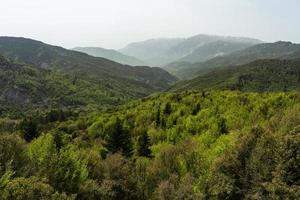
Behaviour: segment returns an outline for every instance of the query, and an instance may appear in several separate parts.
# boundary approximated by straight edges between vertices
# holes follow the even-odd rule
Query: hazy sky
[[[186,37],[201,33],[221,35],[244,36],[253,37],[267,41],[287,40],[300,43],[300,0],[1,0],[0,23],[0,35],[27,37],[70,48],[76,46],[99,46],[107,48],[120,48],[131,42],[160,37]]]

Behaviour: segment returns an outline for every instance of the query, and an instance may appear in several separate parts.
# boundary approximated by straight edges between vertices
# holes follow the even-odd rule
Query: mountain
[[[146,64],[138,59],[131,56],[128,56],[121,53],[115,50],[111,49],[106,49],[98,47],[78,47],[71,49],[73,50],[85,53],[92,56],[98,57],[102,57],[119,63],[134,66],[145,66]]]
[[[274,43],[265,43],[256,45],[224,56],[220,56],[212,59],[205,62],[185,66],[180,63],[176,65],[181,65],[180,70],[176,71],[176,76],[185,79],[192,78],[203,73],[207,72],[207,69],[219,67],[224,66],[231,66],[247,64],[256,60],[263,59],[295,59],[300,58],[300,44],[295,44],[288,42],[279,41]]]
[[[144,41],[129,44],[125,47],[119,50],[123,54],[135,57],[153,66],[157,66],[161,64],[167,62],[168,58],[165,58],[164,55],[169,49],[177,45],[185,40],[186,39],[180,38],[161,38],[157,39],[151,39]]]
[[[224,56],[236,51],[244,49],[254,45],[251,43],[238,42],[222,41],[217,41],[213,42],[207,43],[194,50],[193,52],[175,62],[168,64],[162,68],[175,75],[176,75],[188,68],[192,67],[194,63],[197,63],[206,61],[217,57]]]
[[[231,52],[237,49],[245,48],[262,42],[256,39],[236,37],[217,36],[200,34],[189,38],[181,39],[176,38],[174,39],[153,39],[141,42],[130,44],[126,48],[119,50],[123,53],[127,55],[133,56],[148,63],[153,66],[163,66],[176,61],[198,62],[200,61],[207,60],[221,53]],[[204,51],[206,55],[201,55]],[[190,61],[189,58],[193,58]]]
[[[100,79],[98,80],[92,79],[86,76],[80,76],[64,73],[54,70],[48,69],[44,69],[37,67],[14,63],[1,56],[0,57],[0,116],[19,112],[33,110],[37,108],[46,110],[52,108],[61,108],[66,107],[77,108],[84,107],[88,105],[94,105],[94,107],[120,104],[134,98],[143,97],[157,90],[148,85],[135,81],[119,79],[109,80],[111,79]]]
[[[248,64],[240,66],[223,67],[215,69],[206,74],[190,80],[180,82],[174,86],[173,86],[171,90],[179,90],[181,91],[193,89],[199,90],[208,89],[229,90],[252,91],[250,92],[281,91],[300,90],[300,60],[276,60],[272,59],[270,60],[258,60]]]
[[[218,41],[207,43],[194,50],[192,53],[178,60],[183,62],[194,63],[203,62],[211,59],[217,57],[226,55],[239,50],[245,49],[251,46],[253,46],[253,43],[240,42],[226,41],[220,41],[222,40]]]
[[[139,85],[139,87],[150,88],[155,91],[166,89],[176,81],[176,78],[164,70],[159,68],[143,67],[134,67],[117,63],[104,58],[101,58],[90,56],[84,53],[65,49],[60,47],[49,45],[42,42],[24,38],[6,37],[0,37],[0,54],[5,56],[18,62],[28,64],[47,69],[54,69],[79,76],[87,76],[96,80],[106,82],[106,84],[117,84],[122,91],[122,86],[131,85],[130,87],[133,88]],[[125,89],[123,92],[128,93]]]
[[[236,45],[241,45],[240,49],[241,48],[244,47],[248,47],[256,44],[261,43],[261,41],[256,39],[247,38],[239,37],[219,36],[200,34],[186,39],[186,40],[168,50],[167,55],[174,57],[174,60],[177,59],[181,60],[182,58],[187,57],[190,55],[192,56],[195,51],[196,55],[198,50],[200,53],[207,50],[208,51],[217,51],[217,49],[222,47],[222,45],[230,45],[234,46],[231,48],[237,49]],[[209,58],[202,58],[202,60],[206,60]],[[188,60],[189,62],[194,62],[193,60],[191,61]],[[188,61],[184,59],[183,59],[184,61]],[[216,54],[218,53],[220,52],[216,52]],[[224,46],[223,49],[225,49]],[[230,49],[230,47],[227,48]]]

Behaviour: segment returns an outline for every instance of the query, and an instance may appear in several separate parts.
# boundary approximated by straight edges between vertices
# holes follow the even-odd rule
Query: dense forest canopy
[[[0,142],[0,186],[2,199],[172,199],[297,199],[300,193],[299,178],[299,149],[300,95],[295,92],[260,93],[225,91],[183,91],[185,92],[158,94],[101,112],[90,113],[89,115],[75,117],[62,110],[45,114],[30,116],[17,120],[2,118],[0,122],[1,131]]]

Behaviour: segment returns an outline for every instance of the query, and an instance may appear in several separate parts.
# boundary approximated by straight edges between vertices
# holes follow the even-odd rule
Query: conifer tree
[[[109,122],[105,128],[105,131],[107,135],[106,143],[106,147],[108,150],[109,151],[113,153],[121,152],[122,154],[126,156],[130,156],[132,153],[132,151],[131,138],[128,130],[123,128],[121,120],[118,117],[114,118],[113,118],[110,123]]]
[[[137,152],[138,156],[149,157],[151,156],[151,151],[149,147],[151,146],[149,137],[146,131],[144,130],[140,136],[138,137],[137,146]]]

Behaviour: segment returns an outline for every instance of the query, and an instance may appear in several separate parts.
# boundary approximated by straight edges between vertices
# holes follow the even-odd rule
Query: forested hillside
[[[98,58],[82,53],[65,49],[60,47],[50,45],[34,40],[24,38],[6,37],[0,37],[0,54],[20,63],[30,64],[41,68],[54,69],[67,73],[80,76],[84,76],[85,75],[100,80],[104,81],[109,84],[119,83],[120,85],[135,82],[141,85],[154,88],[157,90],[163,90],[167,88],[175,82],[176,78],[160,68],[140,67],[135,67],[124,65],[102,58]]]
[[[205,74],[210,69],[221,67],[241,65],[247,64],[254,61],[262,59],[278,59],[285,60],[300,59],[300,44],[295,44],[288,42],[278,41],[280,42],[258,44],[242,50],[234,52],[230,54],[222,56],[217,57],[201,63],[190,64],[186,65],[181,63],[173,63],[173,66],[177,68],[175,75],[183,79],[188,79],[195,78],[196,76]]]
[[[202,91],[196,92],[186,91],[179,93],[167,93],[148,97],[99,113],[91,113],[85,117],[62,117],[63,111],[24,117],[18,120],[1,119],[0,152],[0,199],[160,199],[297,199],[300,193],[299,178],[299,147],[300,143],[299,130],[300,97],[298,93],[249,93],[222,91]]]
[[[157,90],[157,88],[154,88],[146,84],[142,84],[137,81],[131,81],[119,78],[112,79],[108,78],[98,79],[93,79],[83,75],[68,74],[53,70],[43,69],[37,67],[14,63],[1,56],[0,57],[0,115],[18,115],[24,111],[32,112],[36,109],[43,112],[52,108],[71,108],[100,107],[111,105],[115,105],[126,102],[131,99],[143,97]],[[158,78],[153,75],[153,79]]]
[[[237,51],[241,50],[254,45],[255,43],[251,43],[235,41],[213,41],[215,42],[206,43],[203,45],[194,50],[193,51],[193,52],[178,60],[181,61],[192,63],[197,63],[206,61],[219,56],[223,56],[231,53]]]
[[[138,59],[131,56],[127,56],[115,50],[111,49],[106,49],[98,47],[78,47],[71,49],[73,50],[89,54],[89,55],[97,57],[102,57],[119,63],[124,64],[135,66],[145,66],[146,64]]]
[[[262,41],[256,39],[241,37],[232,37],[209,35],[203,34],[199,34],[191,37],[185,38],[170,38],[152,39],[144,41],[129,44],[124,48],[119,50],[124,54],[138,58],[152,66],[164,66],[170,63],[184,61],[191,63],[206,61],[219,54],[223,54],[224,55],[229,53],[235,51],[261,43]]]
[[[211,72],[193,79],[191,80],[182,81],[173,86],[170,90],[182,90],[180,91],[195,89],[207,89],[214,90],[212,89],[225,90],[254,91],[258,92],[275,91],[300,91],[300,60],[259,60],[245,65],[239,66],[221,67],[216,69],[212,69]]]

